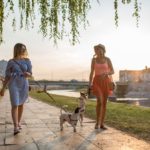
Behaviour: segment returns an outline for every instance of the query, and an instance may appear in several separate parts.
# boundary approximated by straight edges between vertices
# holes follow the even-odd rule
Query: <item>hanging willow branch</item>
[[[3,41],[3,36],[2,38],[3,34],[3,29],[4,15],[4,5],[3,1],[0,1],[0,45]]]
[[[139,24],[139,17],[140,19],[139,11],[139,7],[138,0],[125,0],[121,0],[122,4],[129,4],[133,1],[134,1],[134,11],[132,15],[134,17],[136,17],[136,25],[138,28]],[[114,0],[114,6],[115,14],[114,18],[116,27],[118,27],[119,16],[118,15],[118,2],[119,4],[118,0]]]
[[[139,17],[140,19],[139,12],[139,8],[137,0],[135,0],[134,5],[134,10],[133,17],[136,17],[136,25],[138,28],[139,24]]]
[[[117,28],[118,26],[118,18],[119,20],[118,13],[118,0],[115,0],[114,3],[115,15],[115,19],[114,17],[115,20],[115,24]]]
[[[0,0],[0,45],[3,41],[3,31],[4,21],[9,17],[11,18],[12,26],[15,31],[19,25],[19,29],[23,28],[27,30],[34,27],[35,22],[37,27],[38,25],[39,31],[43,36],[44,37],[48,37],[51,39],[53,39],[54,43],[57,43],[57,40],[61,39],[61,41],[64,37],[68,36],[70,40],[73,45],[77,43],[79,40],[79,28],[82,24],[85,29],[88,24],[87,15],[87,14],[91,7],[92,0],[18,0],[18,4],[16,0]],[[138,1],[136,0],[121,0],[119,1],[123,4],[128,4],[132,2],[130,1],[134,1],[134,9],[133,16],[136,17],[137,26],[138,26],[139,20],[139,10]],[[115,18],[115,25],[118,26],[118,19],[119,21],[118,12],[118,0],[113,0],[114,2]],[[98,3],[100,3],[100,0],[94,0]],[[41,23],[37,25],[37,21],[38,23],[40,22]],[[18,11],[19,13],[19,19],[18,16]]]

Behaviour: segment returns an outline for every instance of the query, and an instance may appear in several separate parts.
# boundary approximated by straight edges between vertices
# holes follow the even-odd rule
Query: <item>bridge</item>
[[[86,87],[90,84],[86,81],[43,81],[39,80],[41,81],[31,80],[29,82],[32,88],[33,87],[40,88],[55,89],[61,89],[76,88],[80,87],[82,88]]]

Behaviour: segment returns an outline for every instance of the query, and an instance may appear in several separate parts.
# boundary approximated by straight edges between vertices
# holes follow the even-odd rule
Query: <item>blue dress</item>
[[[25,59],[15,60],[15,62],[13,59],[9,60],[6,68],[5,77],[9,79],[8,86],[9,91],[10,95],[11,105],[14,106],[22,105],[26,100],[28,97],[29,85],[28,80],[23,74],[23,72],[30,72],[32,75],[32,68],[31,61],[29,59]],[[21,67],[17,64],[18,62],[21,66]]]

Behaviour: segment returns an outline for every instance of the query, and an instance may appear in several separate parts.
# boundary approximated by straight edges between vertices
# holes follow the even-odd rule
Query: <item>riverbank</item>
[[[150,141],[150,109],[142,107],[129,105],[127,104],[122,104],[118,103],[108,102],[107,109],[106,121],[105,121],[107,125],[111,126],[117,129],[121,130],[134,136],[138,138],[145,139],[143,140]],[[77,105],[76,98],[64,96],[52,95],[55,100],[55,102],[48,97],[45,93],[37,93],[36,91],[32,91],[31,93],[30,91],[30,96],[32,96],[32,97],[52,105],[59,107],[64,105],[68,105],[68,111],[73,111],[73,110]],[[96,102],[94,101],[88,100],[86,105],[86,109],[85,116],[86,116],[92,119],[95,119],[95,110]]]

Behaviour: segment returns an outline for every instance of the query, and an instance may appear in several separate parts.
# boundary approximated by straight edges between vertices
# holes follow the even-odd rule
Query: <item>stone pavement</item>
[[[59,123],[59,119],[60,109],[42,102],[38,101],[29,97],[29,103],[25,103],[25,107],[22,121],[23,127],[22,132],[15,136],[13,134],[13,127],[10,110],[11,112],[9,96],[7,91],[5,95],[0,101],[0,150],[59,150],[63,149],[68,150],[150,150],[150,144],[146,143],[145,141],[139,140],[124,133],[118,130],[108,127],[108,130],[103,131],[99,130],[94,130],[94,123],[84,123],[84,125],[82,128],[78,123],[77,131],[75,134],[72,127],[66,123],[64,129],[64,131],[60,131]],[[85,118],[84,122],[92,121],[91,119]]]

